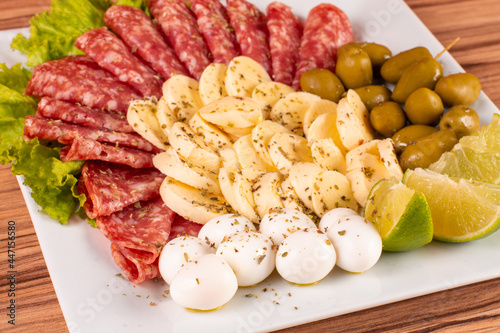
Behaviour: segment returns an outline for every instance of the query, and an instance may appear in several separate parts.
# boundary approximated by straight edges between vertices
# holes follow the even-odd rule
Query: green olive
[[[392,52],[386,46],[379,44],[375,43],[357,42],[352,42],[345,45],[349,45],[349,44],[362,49],[367,52],[370,58],[373,67],[381,67],[386,60],[392,56]]]
[[[421,124],[434,126],[438,124],[440,119],[443,114],[444,107],[440,97],[433,91],[427,88],[419,88],[410,95],[406,101],[405,106],[405,111],[408,118],[412,124]]]
[[[372,110],[374,106],[383,102],[391,100],[391,91],[384,85],[370,85],[354,89],[354,91],[358,94],[365,105],[367,107],[368,111]]]
[[[306,72],[301,76],[300,81],[301,88],[303,91],[311,93],[320,96],[321,98],[330,100],[336,102],[338,102],[345,91],[345,89],[340,80],[334,73],[326,69],[316,68],[318,69],[313,69]]]
[[[336,74],[340,79],[344,85],[346,89],[353,89],[371,84],[373,80],[373,74],[372,65],[368,53],[362,49],[353,46],[349,46],[337,53]]]
[[[411,125],[403,128],[393,135],[392,139],[395,145],[395,149],[397,154],[401,154],[407,147],[414,144],[417,140],[421,138],[429,135],[437,131],[437,128],[435,127],[424,125]]]
[[[386,137],[390,137],[391,136],[405,126],[406,122],[406,118],[405,114],[401,105],[395,102],[391,101],[387,101],[378,105],[373,108],[370,114],[370,120],[371,124],[375,130]]]
[[[440,130],[417,140],[415,144],[408,146],[403,152],[400,157],[400,165],[403,171],[410,169],[414,169],[418,167],[425,168],[429,167],[433,163],[437,161],[443,153],[451,150],[458,141],[458,139],[454,131],[448,130]]]
[[[480,118],[475,110],[467,106],[463,105],[457,105],[449,109],[443,116],[439,123],[440,129],[450,129],[454,131],[459,139],[464,136],[470,135],[479,130],[481,121],[480,122]]]
[[[481,84],[479,80],[475,75],[468,73],[455,73],[442,78],[436,83],[435,89],[436,93],[442,98],[443,102],[446,106],[461,105],[471,106],[479,96],[481,89]]]
[[[410,94],[416,90],[423,87],[431,89],[434,89],[436,82],[443,76],[443,69],[441,64],[433,58],[428,57],[420,60],[409,66],[403,73],[400,79],[397,83],[392,94],[392,99],[397,102],[404,103]]]
[[[398,82],[402,75],[405,69],[414,63],[425,57],[432,57],[432,56],[426,47],[416,47],[397,54],[385,61],[381,68],[381,75],[384,80],[390,83],[394,84]]]

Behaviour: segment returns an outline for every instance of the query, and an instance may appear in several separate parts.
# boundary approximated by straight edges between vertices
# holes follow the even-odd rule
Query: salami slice
[[[292,85],[299,57],[299,51],[303,30],[303,26],[298,18],[291,10],[291,8],[279,2],[273,2],[267,6],[266,12],[267,16],[267,24],[269,32],[270,53],[271,53],[273,75],[272,76],[274,81],[280,82],[288,85]]]
[[[187,235],[197,237],[199,232],[203,225],[198,223],[193,222],[186,219],[179,215],[176,215],[171,228],[170,236],[168,240],[169,241],[177,237]]]
[[[128,109],[129,102],[134,100],[142,98],[132,87],[122,82],[115,76],[101,68],[94,61],[87,57],[78,56],[74,56],[43,63],[34,67],[32,76],[26,87],[25,94],[40,97],[51,97],[59,100],[77,103],[94,108],[105,109],[126,113]]]
[[[60,120],[54,120],[37,115],[25,116],[24,137],[25,140],[30,140],[36,137],[40,140],[44,140],[57,141],[63,144],[71,144],[77,138],[85,138],[101,142],[109,143],[122,146],[134,148],[149,152],[159,152],[159,149],[153,145],[136,133],[128,133],[116,132],[104,129],[97,129],[66,123]]]
[[[124,258],[131,263],[124,266],[120,264],[121,260],[117,262],[123,270],[125,274],[132,282],[137,283],[144,281],[142,277],[148,275],[140,272],[145,270],[143,265],[152,265],[156,266],[156,262],[162,248],[167,242],[170,232],[172,223],[176,214],[166,206],[160,198],[156,198],[145,202],[138,202],[108,216],[98,217],[96,220],[98,228],[114,245],[114,251],[119,251]],[[138,261],[142,265],[137,265]]]
[[[134,131],[128,123],[125,115],[120,113],[112,112],[107,110],[92,108],[68,102],[58,100],[48,97],[43,97],[38,104],[37,110],[36,114],[47,118],[58,119],[66,122],[93,128],[99,128],[128,133],[134,133]]]
[[[159,188],[165,176],[160,173],[157,169],[135,169],[125,165],[110,163],[99,161],[86,161],[83,167],[78,188],[79,192],[85,194],[87,199],[83,207],[88,217],[93,218],[109,215],[137,202],[142,201],[147,201],[159,197]]]
[[[63,147],[60,152],[60,157],[63,162],[78,160],[97,160],[110,162],[127,165],[134,168],[153,168],[153,154],[151,153],[131,148],[122,147],[103,143],[87,138],[75,138],[70,146]]]
[[[149,6],[151,13],[155,17],[180,60],[185,65],[192,77],[198,80],[206,67],[212,62],[210,53],[203,37],[198,27],[196,19],[194,15],[183,0],[152,0]]]
[[[317,68],[322,68],[335,71],[336,55],[337,51],[342,45],[353,41],[353,32],[348,18],[344,12],[335,6],[331,4],[324,3],[312,8],[308,15],[304,27],[304,32],[300,48],[300,58],[293,84],[294,89],[300,89],[300,78],[302,74],[309,70]]]
[[[113,258],[115,262],[125,275],[130,282],[137,284],[139,284],[147,280],[159,278],[161,276],[159,270],[157,261],[152,264],[147,264],[140,261],[139,258],[132,257],[126,258],[121,250],[115,243],[111,243],[111,250]]]
[[[187,70],[177,57],[174,50],[168,45],[153,23],[141,9],[129,6],[121,5],[113,5],[105,12],[104,21],[114,32],[118,34],[131,49],[165,79],[167,79],[176,74],[189,75]]]
[[[93,59],[101,66],[118,77],[120,81],[128,83],[138,91],[145,96],[154,96],[158,98],[162,97],[162,82],[156,73],[149,67],[133,54],[131,52],[123,41],[105,27],[89,30],[78,37],[75,41],[75,46],[84,52]]]
[[[249,57],[260,63],[267,72],[272,76],[272,66],[270,57],[269,40],[269,32],[267,27],[266,16],[254,5],[244,0],[227,0],[227,10],[231,26],[235,29],[235,34],[241,50],[241,54]]]
[[[239,55],[236,38],[233,30],[228,22],[229,18],[225,8],[219,0],[193,0],[191,3],[191,7],[197,18],[197,22],[213,57],[213,61],[217,63],[222,63],[227,65],[233,58]]]

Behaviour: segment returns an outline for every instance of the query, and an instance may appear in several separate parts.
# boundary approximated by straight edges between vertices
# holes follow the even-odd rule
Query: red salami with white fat
[[[162,35],[158,32],[157,28],[141,9],[129,6],[121,5],[113,5],[105,12],[104,21],[111,29],[121,37],[131,50],[148,63],[152,68],[166,79],[176,74],[189,75],[187,70],[177,57],[174,50],[167,44]]]
[[[75,46],[84,52],[98,63],[102,67],[117,76],[120,81],[127,83],[145,96],[154,96],[158,98],[162,96],[162,82],[155,71],[148,66],[133,54],[122,40],[105,27],[89,30],[78,37],[75,41]]]
[[[300,78],[302,74],[309,70],[317,68],[322,68],[334,71],[335,67],[337,50],[343,45],[353,41],[353,32],[348,18],[344,12],[335,6],[331,4],[324,3],[312,8],[308,15],[304,27],[304,34],[301,42],[299,62],[293,84],[294,89],[300,89]]]
[[[189,236],[198,237],[199,232],[203,225],[198,223],[193,222],[186,219],[177,214],[172,224],[170,236],[168,240],[169,241],[177,237],[189,235]]]
[[[219,63],[228,64],[235,57],[239,55],[235,34],[228,22],[229,18],[225,8],[219,0],[193,0],[191,3],[191,7],[197,18],[198,25],[203,35],[212,55],[214,62]]]
[[[111,250],[113,258],[115,262],[125,275],[128,280],[136,284],[142,283],[147,280],[159,278],[161,276],[159,270],[157,261],[152,264],[147,264],[140,261],[139,258],[129,257],[130,258],[125,257],[121,250],[115,243],[111,243]]]
[[[137,149],[149,152],[159,152],[159,149],[136,133],[125,133],[112,131],[104,129],[97,129],[66,123],[60,120],[55,120],[37,115],[25,116],[24,137],[25,140],[30,140],[36,137],[40,140],[44,140],[57,141],[63,144],[71,144],[77,138],[87,138],[93,140]]]
[[[157,259],[160,253],[161,248],[167,243],[171,230],[171,226],[176,215],[173,211],[166,206],[160,197],[152,200],[138,202],[108,216],[103,216],[96,219],[97,225],[99,229],[114,245],[112,249],[114,259],[131,282],[139,283],[149,278],[150,273],[154,273],[157,265]]]
[[[83,167],[78,188],[79,192],[85,194],[87,199],[83,207],[88,217],[93,218],[109,215],[137,202],[142,201],[147,201],[159,197],[159,188],[165,176],[155,168],[147,169],[135,169],[125,165],[110,163],[99,161],[86,161]]]
[[[274,81],[280,82],[288,85],[292,85],[299,57],[299,51],[303,30],[303,26],[299,19],[291,10],[291,8],[279,2],[273,2],[267,6],[266,12],[267,16],[267,24],[269,32],[269,40],[273,74],[272,76]]]
[[[25,94],[40,97],[51,97],[59,100],[77,103],[94,108],[106,109],[123,113],[127,112],[130,101],[142,98],[132,87],[118,80],[116,76],[99,67],[97,63],[89,58],[84,56],[72,56],[69,57],[43,63],[34,67],[32,76],[26,87]]]
[[[242,55],[249,57],[260,63],[267,72],[272,76],[272,68],[270,51],[269,46],[269,32],[267,27],[266,16],[254,5],[244,0],[227,0],[227,10],[231,26],[234,28],[236,37],[240,47]]]
[[[192,77],[198,80],[206,67],[212,62],[210,53],[203,37],[198,27],[196,19],[194,15],[183,0],[152,0],[149,5],[150,11],[159,23],[168,40],[173,47],[180,61],[185,65]]]
[[[60,151],[60,159],[64,162],[79,160],[97,160],[110,162],[127,165],[134,168],[153,168],[153,154],[148,152],[132,148],[123,147],[99,142],[91,139],[78,137],[73,140],[70,146],[63,147]]]
[[[128,123],[125,115],[120,113],[109,111],[108,110],[92,108],[69,102],[62,101],[48,97],[43,97],[38,104],[36,114],[42,116],[49,118],[62,120],[66,122],[93,128],[99,128],[128,133],[134,133],[134,131]]]

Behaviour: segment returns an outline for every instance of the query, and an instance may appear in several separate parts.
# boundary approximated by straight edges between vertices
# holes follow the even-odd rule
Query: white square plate
[[[375,267],[362,274],[348,274],[337,268],[325,279],[316,285],[305,287],[292,286],[274,274],[264,282],[252,288],[241,288],[228,304],[219,310],[211,312],[192,312],[177,306],[164,291],[169,289],[162,281],[149,281],[137,286],[115,275],[121,272],[111,257],[109,240],[75,216],[67,226],[62,226],[41,213],[29,193],[29,188],[21,186],[66,322],[71,332],[143,332],[151,330],[166,332],[242,332],[269,331],[318,320],[500,276],[500,232],[485,239],[463,244],[432,243],[422,248],[406,253],[384,253]],[[394,54],[419,45],[426,46],[434,55],[443,50],[442,46],[402,0],[371,1],[367,0],[332,1],[347,13],[358,41],[374,41],[388,46]],[[9,50],[10,41],[17,31],[0,31],[0,60],[10,65],[25,59],[21,54]],[[482,123],[489,123],[493,113],[500,112],[483,93],[473,107],[480,112]],[[308,10],[322,1],[283,0],[304,20]],[[449,54],[445,53],[440,59],[444,66],[445,74],[464,71]],[[269,1],[251,0],[263,10]]]

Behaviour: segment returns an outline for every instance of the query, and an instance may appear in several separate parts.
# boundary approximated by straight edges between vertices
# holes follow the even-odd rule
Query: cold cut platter
[[[385,253],[374,267],[362,274],[348,274],[337,267],[320,283],[309,286],[299,286],[283,281],[275,271],[264,281],[252,287],[240,288],[228,304],[216,311],[200,312],[187,310],[172,301],[168,286],[161,279],[149,280],[159,276],[157,272],[145,270],[144,278],[138,277],[135,284],[124,278],[117,264],[118,249],[109,252],[109,241],[113,235],[88,226],[86,222],[76,216],[72,216],[67,226],[60,225],[41,212],[31,197],[29,188],[21,185],[68,327],[73,332],[102,331],[130,332],[161,329],[173,332],[191,332],[196,330],[215,332],[233,332],[270,331],[355,311],[499,276],[500,261],[497,257],[499,237],[498,232],[487,238],[458,247],[452,244],[434,242],[423,248],[407,253]],[[355,40],[372,41],[386,45],[395,53],[419,45],[425,45],[434,55],[444,49],[403,2],[389,0],[375,3],[364,1],[349,3],[335,3],[349,18]],[[141,168],[152,168],[148,154],[158,152],[158,147],[138,137],[123,134],[120,140],[130,147],[142,147],[144,158],[136,158],[133,163],[140,163]],[[129,84],[134,86],[135,91],[123,86],[119,91],[133,96],[138,90],[145,95],[161,94],[152,74],[148,83],[134,81],[134,77],[129,77]],[[481,121],[487,124],[498,110],[482,93],[475,105],[482,110]],[[303,22],[310,10],[321,2],[284,1]],[[172,64],[171,71],[188,71],[197,79],[201,73],[195,63]],[[462,69],[449,54],[443,54],[441,61],[448,72],[458,72]],[[88,42],[82,36],[78,42],[88,55],[102,48]],[[91,170],[99,163],[85,167],[83,173],[90,180],[103,171]],[[123,119],[106,119],[106,125],[124,128]],[[104,41],[112,37],[102,30],[94,32],[101,35],[94,40]],[[254,4],[264,11],[268,2],[255,0]],[[113,99],[104,101],[108,107],[121,108]],[[46,112],[50,112],[50,104],[58,101],[46,98]],[[69,159],[74,147],[61,154]],[[100,215],[98,206],[86,211]],[[135,189],[121,188],[122,193],[132,193]],[[159,215],[168,216],[172,212],[159,210]],[[141,175],[127,174],[124,178],[131,179]],[[123,210],[123,215],[132,217],[134,213]],[[199,46],[192,45],[192,49],[202,53]],[[39,127],[49,127],[50,123],[39,123]],[[155,181],[160,182],[164,179],[159,174]],[[279,72],[286,77],[285,67]],[[34,116],[32,122],[43,120]],[[114,82],[110,88],[117,87],[119,83]]]

